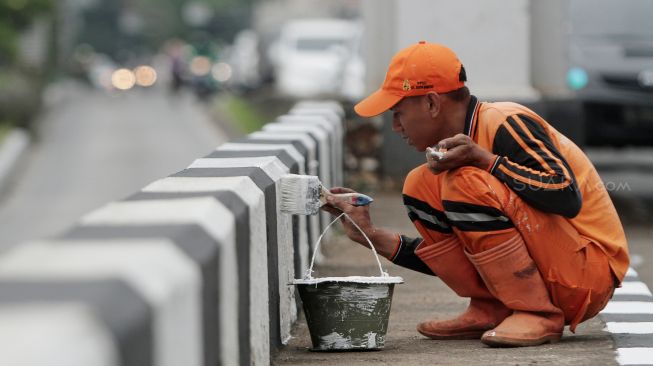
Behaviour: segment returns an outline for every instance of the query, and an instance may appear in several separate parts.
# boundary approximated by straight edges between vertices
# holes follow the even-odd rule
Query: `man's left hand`
[[[464,166],[474,166],[483,169],[487,169],[494,159],[496,157],[488,151],[483,149],[478,145],[468,136],[464,134],[458,134],[450,138],[445,139],[439,142],[435,150],[446,151],[444,155],[441,159],[431,156],[427,148],[427,163],[430,170],[435,174],[439,174],[447,170],[458,168]]]

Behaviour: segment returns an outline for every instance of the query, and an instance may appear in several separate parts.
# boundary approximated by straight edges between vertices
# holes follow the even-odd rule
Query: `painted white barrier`
[[[254,142],[279,141],[279,143],[288,142],[298,142],[302,144],[305,152],[305,159],[306,163],[305,174],[316,175],[318,166],[316,159],[316,144],[306,133],[299,133],[260,131],[248,135],[249,139]],[[298,252],[300,261],[298,268],[296,270],[297,275],[302,275],[308,270],[312,253],[311,247],[317,240],[320,231],[319,220],[317,215],[306,216],[298,215],[299,224],[301,229],[299,233],[299,237],[300,243]]]
[[[128,283],[147,300],[154,312],[154,357],[155,365],[201,365],[201,342],[200,333],[201,320],[199,314],[199,290],[200,276],[195,265],[168,240],[146,239],[148,240],[63,241],[36,242],[25,244],[3,255],[0,259],[0,280],[32,280],[57,279],[63,281],[104,278],[119,278]]]
[[[0,306],[0,344],[9,346],[2,346],[2,364],[9,365],[50,366],[86,366],[90,365],[105,366],[120,366],[118,352],[110,333],[90,308],[80,303],[50,303],[28,302],[19,304]]]
[[[279,311],[279,328],[281,343],[285,344],[290,337],[291,327],[297,316],[297,309],[295,303],[295,288],[287,285],[294,279],[294,253],[292,233],[292,219],[290,215],[281,212],[277,204],[276,210],[277,226],[277,243]],[[278,183],[282,176],[289,173],[288,169],[277,157],[270,156],[266,157],[236,158],[207,158],[199,159],[192,163],[188,168],[195,169],[226,168],[254,167],[263,169],[266,173],[275,183],[275,196],[280,198],[280,187]],[[242,148],[254,148],[259,147],[268,149],[285,145],[265,145],[243,144]],[[227,144],[227,150],[236,144]],[[292,149],[292,145],[288,145],[288,149]],[[224,148],[223,144],[220,149]]]
[[[243,140],[224,144],[208,156],[194,161],[187,169],[152,183],[125,200],[111,203],[83,217],[77,225],[57,239],[27,243],[0,256],[0,350],[4,362],[28,366],[46,365],[120,365],[124,366],[175,365],[269,365],[271,352],[289,339],[291,327],[298,314],[294,288],[287,285],[307,268],[313,244],[322,228],[317,217],[294,217],[279,212],[279,178],[288,173],[318,175],[327,186],[341,184],[343,110],[333,103],[299,103],[286,115]],[[16,343],[16,339],[29,340],[30,351]]]
[[[236,193],[249,207],[249,283],[249,363],[259,365],[269,364],[270,349],[269,344],[269,317],[267,253],[266,215],[264,194],[249,177],[241,176],[237,177],[169,177],[156,181],[145,187],[142,191],[150,193],[194,193],[224,191],[230,191]]]

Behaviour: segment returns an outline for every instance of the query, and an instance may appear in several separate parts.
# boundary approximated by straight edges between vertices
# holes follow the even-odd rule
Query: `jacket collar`
[[[464,130],[463,130],[465,134],[473,138],[475,134],[478,116],[478,111],[480,103],[476,97],[472,95],[468,106],[465,121]]]

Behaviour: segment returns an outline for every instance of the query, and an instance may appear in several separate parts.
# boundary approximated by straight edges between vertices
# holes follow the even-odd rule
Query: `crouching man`
[[[370,219],[368,208],[333,202],[326,210],[347,212],[370,238],[379,252],[396,264],[437,276],[460,296],[471,298],[467,310],[453,319],[425,321],[416,327],[420,333],[432,339],[461,339],[478,338],[489,346],[532,346],[560,340],[565,324],[573,332],[578,324],[595,316],[606,304],[624,277],[629,264],[627,244],[618,215],[593,165],[578,147],[531,110],[516,103],[489,103],[477,101],[465,85],[465,70],[455,54],[446,46],[420,42],[397,53],[392,60],[382,87],[354,107],[359,116],[370,117],[392,110],[393,131],[401,135],[416,150],[426,152],[426,163],[412,170],[406,178],[403,190],[404,206],[422,238],[410,238],[375,226]],[[363,244],[365,239],[344,219],[347,236]],[[333,192],[352,192],[345,188],[334,188]]]

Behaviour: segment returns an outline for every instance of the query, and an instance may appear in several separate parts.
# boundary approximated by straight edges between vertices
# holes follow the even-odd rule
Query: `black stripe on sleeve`
[[[534,134],[533,136],[542,142],[549,151],[549,153],[543,151],[536,141],[530,138],[519,124],[510,116],[507,121],[516,133],[517,133],[524,143],[548,164],[556,176],[552,176],[554,182],[559,183],[564,183],[567,179],[562,169],[551,155],[551,154],[555,154],[558,159],[564,161],[564,159],[551,142],[549,136],[545,134],[538,138]],[[552,173],[546,170],[534,157],[531,157],[539,167],[537,170],[541,171],[550,175]],[[533,123],[538,124],[525,116],[519,115],[520,119],[525,118]],[[571,171],[570,170],[567,166],[567,171]]]
[[[412,238],[402,235],[401,236],[401,240],[400,249],[392,260],[393,263],[409,269],[429,275],[435,275],[432,271],[415,253],[416,247],[424,240],[421,238]]]
[[[509,118],[507,122],[524,142],[547,162],[555,174],[540,175],[522,168],[526,167],[536,171],[545,173],[544,169],[538,161],[524,150],[508,131],[505,126],[499,126],[493,142],[493,153],[502,157],[492,173],[531,206],[548,213],[558,214],[570,218],[576,216],[582,207],[582,197],[577,185],[573,172],[564,158],[556,148],[551,139],[540,124],[527,116],[519,115],[521,120],[535,138],[543,143],[548,152],[544,152],[533,139],[529,138],[523,128],[513,119]],[[559,159],[566,169],[569,175],[569,184],[564,187],[556,189],[540,187],[532,184],[528,184],[528,180],[545,184],[564,184],[567,180],[562,169],[559,164],[555,162],[551,155]],[[499,164],[524,179],[523,180],[515,179],[498,168]]]

